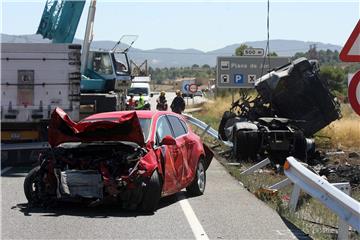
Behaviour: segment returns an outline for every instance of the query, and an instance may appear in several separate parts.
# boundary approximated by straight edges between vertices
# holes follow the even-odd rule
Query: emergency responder
[[[185,102],[181,95],[180,89],[176,91],[176,96],[172,102],[172,103],[170,107],[171,108],[173,112],[180,114],[181,114],[182,110],[183,112],[185,108]]]
[[[143,108],[145,104],[144,97],[143,99],[142,93],[139,93],[139,101],[138,99],[137,104],[135,108],[136,110],[140,110],[143,109]]]
[[[130,98],[128,101],[127,105],[127,109],[130,110],[134,110],[135,108],[135,103],[134,96],[133,94],[129,94]]]
[[[165,95],[165,92],[163,91],[161,91],[159,98],[155,101],[157,101],[157,104],[156,109],[160,111],[166,111],[168,107],[167,102]]]

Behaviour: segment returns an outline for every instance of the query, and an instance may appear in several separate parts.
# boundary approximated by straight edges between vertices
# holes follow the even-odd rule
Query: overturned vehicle
[[[57,108],[52,114],[48,130],[50,149],[40,155],[39,160],[40,164],[29,172],[24,181],[24,192],[31,206],[50,206],[60,201],[71,201],[81,202],[89,206],[95,206],[103,203],[112,202],[121,204],[123,208],[140,210],[146,212],[153,212],[157,207],[160,197],[176,193],[185,187],[190,195],[200,195],[204,193],[206,181],[206,171],[211,161],[213,154],[191,130],[181,116],[170,112],[134,111],[112,112],[96,114],[77,122],[73,122],[61,109]]]
[[[268,157],[273,164],[282,164],[287,156],[291,155],[303,161],[307,160],[310,155],[314,152],[315,146],[312,135],[336,119],[341,118],[340,105],[336,99],[329,90],[327,80],[319,78],[319,69],[317,61],[310,61],[305,58],[299,58],[288,64],[276,69],[256,80],[255,85],[257,96],[253,98],[249,97],[245,91],[240,95],[240,99],[233,103],[229,111],[224,113],[219,126],[219,138],[233,142],[233,157],[239,161],[258,160]]]

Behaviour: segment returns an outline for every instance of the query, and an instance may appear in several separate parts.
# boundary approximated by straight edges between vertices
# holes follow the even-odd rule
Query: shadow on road
[[[54,206],[42,207],[35,207],[31,206],[27,203],[20,203],[12,207],[13,210],[18,210],[24,214],[24,216],[32,216],[32,214],[40,214],[45,217],[56,217],[65,215],[70,216],[75,216],[89,218],[97,218],[120,217],[126,217],[149,216],[154,215],[153,213],[151,214],[135,210],[127,210],[121,207],[121,204],[117,203],[110,203],[101,205],[94,207],[90,207],[84,204],[78,203],[60,202],[59,200]],[[173,195],[161,198],[159,204],[157,211],[161,209],[177,203],[179,200],[176,193],[175,195]],[[183,192],[179,192],[178,194],[183,194]],[[187,198],[191,198],[188,195]]]
[[[30,166],[27,166],[25,167],[16,167],[12,168],[1,175],[1,177],[25,177],[29,171],[34,167]]]
[[[304,240],[312,240],[312,238],[307,234],[302,231],[302,230],[298,228],[293,224],[285,218],[283,217],[281,217],[281,218],[285,224],[292,233],[297,239]]]

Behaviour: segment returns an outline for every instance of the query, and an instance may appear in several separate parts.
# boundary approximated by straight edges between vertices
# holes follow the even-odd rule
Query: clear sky
[[[123,34],[137,34],[139,38],[133,47],[144,49],[163,48],[174,48],[179,49],[194,48],[205,51],[214,50],[231,44],[266,39],[266,16],[267,2],[262,0],[250,1],[233,0],[229,1],[192,1],[188,0],[178,1],[148,1],[144,0],[124,1],[98,0],[95,19],[94,32],[94,40],[118,40]],[[270,39],[284,39],[310,41],[316,41],[340,45],[344,44],[360,17],[360,1],[351,0],[347,1],[311,1],[307,0],[301,1],[290,1],[270,0]],[[8,34],[32,34],[36,32],[46,1],[1,0],[1,32]],[[89,2],[87,2],[78,27],[76,38],[83,39]]]

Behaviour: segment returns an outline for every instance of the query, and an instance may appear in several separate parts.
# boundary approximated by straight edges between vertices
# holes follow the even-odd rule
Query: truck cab
[[[126,53],[118,53],[111,51],[103,51],[99,50],[97,51],[90,51],[86,69],[84,75],[82,79],[80,88],[82,93],[107,93],[111,91],[117,92],[125,88],[130,86],[131,82],[130,70],[128,58]]]

